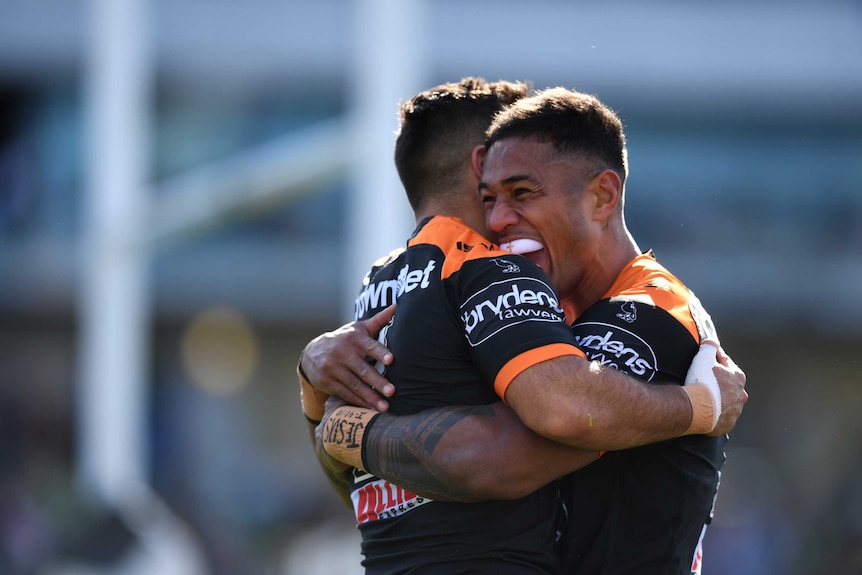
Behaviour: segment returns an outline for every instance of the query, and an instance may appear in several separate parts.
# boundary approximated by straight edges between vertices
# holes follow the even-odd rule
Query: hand
[[[712,369],[718,381],[721,394],[722,411],[717,425],[709,435],[716,436],[728,433],[735,425],[742,412],[743,408],[749,397],[745,389],[746,377],[744,373],[724,351],[723,348],[719,348],[717,354],[717,365]]]
[[[391,352],[376,339],[378,332],[391,320],[395,310],[394,304],[369,319],[350,323],[317,337],[306,346],[301,359],[301,366],[310,383],[321,391],[341,398],[349,404],[384,411],[390,407],[383,397],[392,397],[396,388],[369,363],[369,358],[389,366],[393,360]]]

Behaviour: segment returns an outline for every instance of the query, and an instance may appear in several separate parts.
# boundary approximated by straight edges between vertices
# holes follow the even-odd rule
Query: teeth
[[[506,250],[514,254],[524,254],[534,252],[544,248],[543,244],[533,239],[521,238],[523,239],[516,239],[501,245],[502,249]]]

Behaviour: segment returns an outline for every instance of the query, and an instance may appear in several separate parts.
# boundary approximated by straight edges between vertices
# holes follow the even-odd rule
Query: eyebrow
[[[499,183],[502,185],[507,185],[524,181],[533,181],[533,178],[531,176],[524,174],[517,174],[504,179]],[[484,181],[479,181],[479,190],[490,188],[489,184]]]

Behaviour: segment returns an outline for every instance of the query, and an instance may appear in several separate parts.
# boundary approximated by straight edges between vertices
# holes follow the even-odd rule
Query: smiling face
[[[593,199],[588,189],[594,178],[592,162],[578,156],[564,155],[556,152],[551,144],[515,137],[497,141],[486,152],[480,190],[488,228],[498,235],[498,243],[505,249],[508,243],[521,239],[535,240],[542,245],[542,249],[524,254],[546,272],[563,299],[576,289],[592,256],[591,241],[599,228],[593,217]]]

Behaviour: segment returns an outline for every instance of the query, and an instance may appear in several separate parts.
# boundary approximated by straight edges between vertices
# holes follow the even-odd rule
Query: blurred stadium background
[[[628,185],[628,222],[636,237],[697,292],[717,322],[725,347],[747,372],[751,399],[731,439],[715,520],[706,539],[704,575],[862,573],[862,45],[862,3],[855,0],[687,2],[328,0],[312,2],[264,0],[5,0],[0,3],[0,574],[315,574],[359,572],[358,538],[349,513],[330,492],[307,444],[293,369],[306,340],[347,320],[358,279],[371,260],[401,242],[413,224],[390,162],[397,101],[429,86],[469,75],[533,81],[536,87],[562,85],[597,94],[626,121],[632,173]]]

